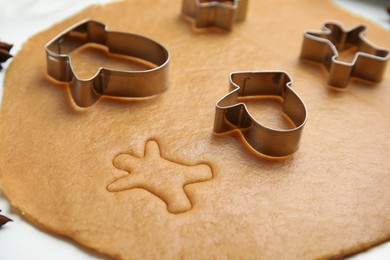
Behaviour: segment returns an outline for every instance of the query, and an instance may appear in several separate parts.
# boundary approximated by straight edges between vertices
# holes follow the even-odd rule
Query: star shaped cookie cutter
[[[378,48],[368,41],[364,36],[368,28],[363,25],[359,25],[347,31],[343,29],[341,25],[335,22],[328,22],[323,25],[322,31],[305,31],[301,54],[301,58],[321,63],[323,64],[329,73],[328,83],[333,86],[340,88],[345,88],[348,84],[350,77],[354,77],[373,82],[381,82],[387,63],[390,57],[390,50]],[[354,47],[357,49],[352,61],[348,62],[338,60],[339,53]]]
[[[290,86],[292,81],[289,75],[283,71],[255,71],[253,72],[245,71],[243,72],[234,72],[230,74],[230,92],[216,103],[216,109],[214,127],[214,133],[221,133],[230,132],[238,129],[248,144],[254,149],[261,154],[273,157],[283,157],[292,154],[298,149],[302,131],[307,119],[307,111],[305,105],[301,99]],[[283,107],[283,111],[291,120],[294,123],[295,127],[285,130],[281,130],[273,129],[263,125],[254,119],[249,112],[245,104],[239,101],[239,98],[244,96],[275,96],[280,97],[284,100]]]
[[[182,5],[182,14],[187,17],[194,19],[195,23],[195,27],[200,28],[216,27],[225,30],[231,30],[235,22],[239,22],[245,20],[248,3],[249,0],[183,0]]]
[[[146,97],[160,94],[168,88],[168,65],[170,57],[169,51],[161,44],[149,38],[139,35],[128,33],[112,31],[108,31],[106,25],[97,21],[91,20],[83,20],[58,35],[45,46],[47,57],[47,72],[49,76],[58,81],[69,83],[72,97],[75,103],[81,107],[87,107],[92,105],[102,96],[108,96],[130,98],[135,98]],[[152,63],[157,66],[151,69],[135,71],[115,70],[104,68],[100,68],[96,74],[92,78],[85,80],[78,78],[74,71],[71,63],[70,52],[88,43],[94,43],[107,46],[110,53],[126,55],[144,60]]]

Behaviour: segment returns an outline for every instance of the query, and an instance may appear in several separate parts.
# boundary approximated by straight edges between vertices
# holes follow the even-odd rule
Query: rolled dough
[[[71,238],[83,245],[111,257],[127,259],[140,258],[226,258],[305,259],[342,257],[365,249],[390,239],[390,142],[390,117],[389,113],[390,79],[388,66],[383,82],[374,85],[354,79],[346,90],[338,91],[328,86],[326,71],[320,66],[300,61],[299,56],[304,30],[319,29],[328,19],[337,20],[347,28],[362,23],[370,25],[367,37],[377,45],[389,48],[390,36],[388,31],[339,9],[328,1],[292,0],[288,2],[277,0],[250,1],[247,20],[235,25],[232,32],[195,32],[187,21],[179,17],[181,0],[129,0],[100,6],[92,6],[33,37],[26,42],[7,70],[1,115],[0,150],[0,184],[9,200],[35,224],[51,232]],[[160,42],[171,51],[170,88],[158,97],[135,100],[120,100],[104,97],[88,109],[80,109],[73,104],[66,85],[50,80],[46,74],[44,45],[56,35],[86,17],[106,23],[113,30],[142,34]],[[309,115],[298,152],[288,158],[270,159],[257,154],[248,147],[238,133],[216,135],[212,133],[216,101],[227,93],[229,72],[244,70],[274,70],[286,70],[294,80],[292,86],[306,103]],[[112,68],[135,69],[142,65],[130,60],[108,54],[103,47],[86,46],[72,54],[73,64],[79,76],[90,77],[102,65]],[[273,127],[289,128],[285,118],[280,113],[281,104],[273,99],[248,100],[249,109],[258,120]]]

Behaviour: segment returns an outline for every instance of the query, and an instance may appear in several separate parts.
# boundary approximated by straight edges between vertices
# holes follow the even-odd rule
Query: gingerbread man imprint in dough
[[[192,204],[190,196],[185,192],[185,185],[211,180],[213,177],[212,167],[207,164],[188,165],[170,160],[162,156],[158,143],[154,140],[149,140],[146,144],[143,157],[138,157],[128,153],[122,153],[118,155],[113,159],[113,163],[116,168],[128,172],[128,174],[114,181],[107,186],[107,190],[111,192],[119,192],[137,188],[146,190],[158,197],[166,203],[168,211],[176,214],[186,212],[192,208]]]

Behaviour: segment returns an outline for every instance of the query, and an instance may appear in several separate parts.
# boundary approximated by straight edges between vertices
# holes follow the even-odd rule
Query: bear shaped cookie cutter
[[[292,80],[286,72],[282,71],[245,71],[243,72],[234,72],[230,74],[230,92],[222,98],[216,104],[216,109],[214,125],[214,133],[221,133],[230,132],[238,129],[249,145],[258,152],[264,155],[275,157],[283,157],[294,153],[298,148],[303,128],[307,120],[307,111],[304,103],[291,87]],[[245,104],[237,99],[244,96],[275,96],[283,99],[283,111],[291,120],[294,123],[295,127],[285,130],[272,129],[260,123],[251,116]]]
[[[102,96],[109,96],[125,98],[136,98],[152,96],[162,93],[168,88],[168,66],[170,58],[169,51],[161,44],[149,38],[139,35],[128,33],[112,31],[108,31],[106,25],[97,21],[91,20],[83,20],[58,35],[45,46],[47,59],[47,72],[49,76],[58,81],[69,83],[72,97],[77,106],[84,107],[88,107],[95,103]],[[106,68],[100,68],[92,78],[85,80],[78,78],[74,71],[71,63],[70,52],[88,43],[94,43],[107,46],[109,52],[138,58],[153,63],[156,67],[151,69],[134,71],[120,70],[114,70]]]

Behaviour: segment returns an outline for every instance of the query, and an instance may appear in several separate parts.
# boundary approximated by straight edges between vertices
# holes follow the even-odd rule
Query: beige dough
[[[293,0],[289,1],[259,0],[250,1],[247,20],[234,26],[232,33],[192,31],[190,23],[180,18],[181,0],[130,0],[101,6],[93,6],[31,38],[15,57],[6,74],[1,121],[0,179],[2,188],[12,204],[35,224],[51,232],[72,238],[84,246],[114,258],[223,258],[304,259],[340,257],[366,249],[390,239],[390,113],[390,65],[386,70],[383,82],[375,85],[353,79],[346,91],[336,91],[327,85],[327,73],[322,66],[299,61],[304,29],[320,29],[325,20],[336,20],[348,28],[360,23],[369,24],[368,39],[377,45],[390,48],[390,33],[369,22],[340,10],[328,1]],[[119,100],[103,97],[90,108],[78,109],[72,102],[66,84],[60,84],[49,79],[46,74],[44,45],[58,33],[86,17],[107,23],[109,29],[146,35],[162,43],[171,53],[169,90],[158,96],[139,100]],[[292,156],[282,159],[267,159],[250,150],[238,133],[219,136],[212,134],[216,101],[228,92],[228,77],[230,72],[244,70],[275,70],[286,70],[294,80],[292,87],[306,103],[309,115],[302,137],[300,149]],[[108,54],[101,48],[87,46],[72,54],[74,65],[79,76],[88,77],[94,74],[100,64],[113,68],[134,68],[140,64]],[[270,100],[259,99],[250,103],[250,110],[263,124],[284,128],[289,126],[280,114],[281,103]]]

